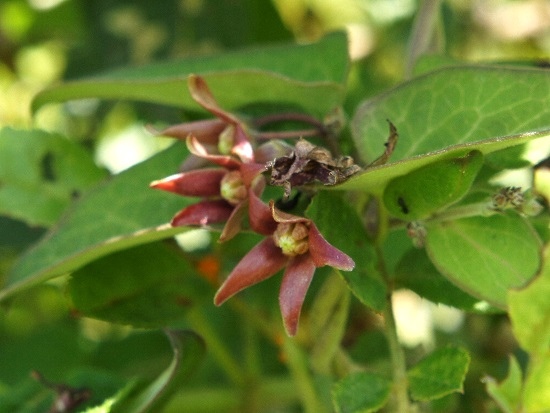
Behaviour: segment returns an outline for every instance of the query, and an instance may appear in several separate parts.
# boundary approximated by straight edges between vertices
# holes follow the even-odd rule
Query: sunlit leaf
[[[540,274],[533,282],[523,289],[510,291],[508,297],[509,311],[514,333],[520,344],[526,351],[536,354],[544,354],[550,346],[550,264],[548,260],[548,255],[550,251],[546,246],[544,257],[544,264]]]
[[[516,413],[521,403],[521,394],[523,385],[522,380],[522,371],[515,357],[510,357],[509,371],[507,376],[503,381],[498,383],[492,378],[487,377],[483,380],[486,382],[487,391],[491,397],[495,400],[504,413]]]
[[[463,391],[463,384],[470,360],[470,358],[466,350],[456,347],[447,347],[436,350],[418,363],[408,371],[408,375],[411,397],[415,400],[421,401],[437,399],[451,393]]]
[[[541,262],[541,242],[528,222],[516,214],[485,217],[474,217],[435,223],[427,228],[426,248],[430,258],[438,270],[454,283],[472,295],[483,299],[500,308],[506,308],[508,290],[526,285],[538,272]]]
[[[69,283],[69,291],[74,305],[79,312],[86,316],[122,324],[127,324],[137,327],[165,327],[185,316],[186,310],[201,301],[210,290],[205,281],[196,274],[190,263],[177,253],[178,250],[159,243],[152,243],[121,251],[96,260],[73,273]]]
[[[491,154],[497,151],[523,144],[535,139],[544,138],[550,136],[550,129],[515,135],[511,135],[493,138],[477,142],[461,143],[454,145],[450,142],[448,146],[444,146],[431,152],[421,155],[416,155],[410,158],[394,161],[397,157],[392,156],[390,163],[372,168],[367,168],[363,171],[353,176],[342,184],[323,188],[332,188],[338,190],[359,190],[378,195],[381,195],[388,182],[395,178],[406,174],[425,166],[439,161],[451,159],[457,157],[461,157],[473,150],[478,151],[485,155]],[[378,151],[380,154],[384,144],[381,142]],[[404,139],[400,138],[397,148],[401,145]]]
[[[439,161],[412,171],[405,175],[393,179],[384,190],[383,198],[385,206],[393,216],[409,221],[417,220],[427,217],[433,213],[457,201],[466,194],[481,167],[483,160],[483,155],[478,151],[471,151],[462,157]]]
[[[377,374],[368,372],[363,372],[349,375],[335,384],[332,390],[333,402],[337,413],[366,413],[379,411],[387,402],[389,398],[391,389],[391,381],[388,379]]]
[[[72,200],[106,176],[106,172],[98,168],[94,163],[90,153],[86,152],[81,146],[59,135],[37,130],[26,131],[5,128],[0,130],[0,214],[22,220],[31,225],[50,226],[56,222]]]
[[[20,258],[9,273],[3,289],[0,293],[0,300],[22,289],[76,269],[100,257],[125,248],[169,237],[186,229],[184,228],[172,228],[166,224],[178,210],[195,200],[149,188],[149,183],[158,178],[172,174],[187,153],[183,145],[175,145],[144,162],[124,171],[103,185],[96,188],[73,205],[72,210],[44,239]]]
[[[430,72],[406,82],[387,92],[363,103],[358,109],[353,120],[353,133],[358,152],[364,161],[374,160],[380,152],[387,135],[387,118],[396,126],[400,138],[391,160],[400,160],[440,150],[453,145],[465,144],[547,128],[550,124],[550,112],[540,109],[550,105],[550,77],[548,71],[526,68],[514,68],[494,66],[455,66]]]
[[[203,76],[223,108],[234,109],[253,103],[271,103],[297,105],[310,112],[322,116],[339,104],[343,98],[344,88],[348,67],[347,41],[344,33],[333,33],[317,43],[306,45],[289,45],[227,53],[172,62],[158,63],[140,67],[121,69],[85,80],[69,82],[47,89],[37,95],[33,103],[34,112],[46,103],[86,98],[119,99],[145,101],[197,110],[198,106],[191,98],[187,90],[187,76],[192,73]],[[329,57],[331,64],[326,64]]]
[[[540,413],[545,413],[550,411],[550,374],[547,373],[550,371],[550,351],[547,349],[545,353],[534,357],[530,360],[530,364],[527,377],[525,382],[523,394],[523,407],[527,412]]]

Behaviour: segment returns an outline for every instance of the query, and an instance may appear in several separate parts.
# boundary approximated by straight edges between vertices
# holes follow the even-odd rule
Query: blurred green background
[[[35,128],[59,132],[89,149],[98,164],[115,173],[150,156],[168,143],[153,137],[143,126],[148,123],[165,124],[179,122],[188,115],[177,109],[144,103],[89,100],[47,105],[32,116],[30,102],[37,92],[58,82],[92,76],[112,68],[213,53],[280,42],[311,42],[334,30],[347,30],[350,41],[350,54],[353,60],[346,109],[350,116],[358,102],[405,79],[409,38],[421,3],[414,0],[166,0],[159,2],[144,0],[0,0],[0,127]],[[87,319],[68,318],[69,305],[56,285],[47,284],[13,300],[9,312],[0,312],[0,393],[28,379],[28,371],[38,366],[55,379],[63,378],[77,366],[93,366],[97,381],[109,389],[96,395],[98,402],[120,384],[109,373],[102,377],[101,368],[122,373],[154,376],[170,359],[169,346],[160,332],[144,332],[128,336],[129,329]],[[545,0],[448,0],[440,3],[442,34],[429,49],[466,61],[499,61],[540,60],[542,65],[550,54],[550,3]],[[472,366],[472,376],[476,379],[488,369],[504,375],[507,354],[516,347],[506,318],[470,316],[463,338],[478,351],[479,359]],[[45,228],[34,227],[0,216],[0,282],[16,256],[43,235]],[[133,361],[136,353],[127,352],[128,360],[119,356],[133,344],[153,355],[137,366]],[[475,412],[480,383],[467,382],[470,410]],[[46,361],[42,355],[40,345],[45,342],[56,350]],[[432,339],[429,326],[426,335],[420,335],[417,344]],[[438,1],[425,1],[424,5],[439,5]],[[455,315],[446,315],[445,320],[454,319]]]

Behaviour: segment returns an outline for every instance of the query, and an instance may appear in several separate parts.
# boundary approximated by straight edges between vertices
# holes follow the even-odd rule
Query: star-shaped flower
[[[214,115],[215,119],[202,120],[173,125],[157,133],[161,135],[186,140],[192,135],[201,145],[205,147],[208,153],[224,155],[234,155],[241,161],[246,163],[255,161],[246,123],[233,114],[221,108],[202,77],[191,74],[188,78],[188,89],[193,99],[205,109]],[[200,161],[190,156],[182,166],[182,170],[189,170],[201,165]]]
[[[267,279],[286,266],[279,294],[279,303],[286,332],[291,336],[296,334],[302,305],[316,268],[327,265],[341,270],[350,271],[355,265],[353,260],[347,255],[327,242],[311,220],[286,213],[277,209],[272,200],[269,206],[263,203],[253,191],[249,191],[249,215],[251,228],[267,237],[246,254],[229,275],[215,295],[214,304],[220,305],[235,294],[248,287]]]

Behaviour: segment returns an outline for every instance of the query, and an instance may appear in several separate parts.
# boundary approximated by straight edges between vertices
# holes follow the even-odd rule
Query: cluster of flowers
[[[311,220],[284,212],[276,208],[272,200],[267,204],[260,199],[266,184],[264,174],[267,161],[272,161],[277,155],[273,145],[254,150],[247,125],[237,117],[221,108],[202,77],[191,75],[189,79],[189,90],[194,100],[216,117],[216,119],[193,122],[172,126],[161,132],[162,135],[185,139],[192,156],[183,163],[182,172],[151,183],[151,187],[186,196],[203,198],[198,202],[185,208],[176,214],[171,222],[172,226],[202,226],[225,222],[219,241],[228,241],[240,231],[243,221],[248,214],[249,228],[266,237],[242,258],[223,283],[215,295],[214,304],[220,305],[235,294],[248,287],[266,279],[285,268],[279,296],[279,303],[286,332],[291,336],[296,335],[302,304],[316,268],[327,265],[346,271],[352,270],[355,264],[350,257],[327,242]],[[217,167],[203,167],[204,162],[217,165]]]

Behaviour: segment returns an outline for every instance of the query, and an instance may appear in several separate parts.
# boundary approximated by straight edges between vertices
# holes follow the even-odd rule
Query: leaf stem
[[[293,339],[289,337],[285,337],[283,347],[287,360],[287,365],[289,369],[302,403],[304,413],[327,413],[327,409],[322,404],[316,390],[315,385],[308,366],[307,359]]]
[[[392,305],[392,293],[393,289],[392,282],[385,267],[383,255],[379,247],[377,247],[378,260],[380,271],[386,282],[388,289],[386,296],[386,304],[383,311],[384,323],[384,330],[387,340],[390,353],[391,364],[393,383],[393,396],[390,400],[389,411],[393,412],[408,413],[413,412],[408,393],[408,381],[406,367],[406,360],[404,352],[399,342],[397,334],[397,328]]]
[[[383,312],[385,334],[388,342],[390,353],[393,381],[393,393],[394,397],[390,400],[390,411],[405,413],[412,412],[408,394],[408,382],[406,370],[406,364],[405,355],[401,346],[398,340],[396,325],[392,306],[391,293],[388,293],[384,313]]]
[[[406,65],[406,69],[405,78],[411,78],[414,66],[421,55],[434,49],[438,50],[442,48],[442,42],[443,34],[439,25],[439,18],[440,0],[422,0],[416,16],[409,41]]]
[[[204,338],[209,350],[217,360],[223,370],[231,381],[240,386],[245,383],[245,378],[242,373],[240,364],[237,361],[231,354],[224,344],[224,340],[218,336],[216,332],[212,327],[204,315],[200,310],[192,310],[188,312],[187,318],[193,329],[199,333]]]

